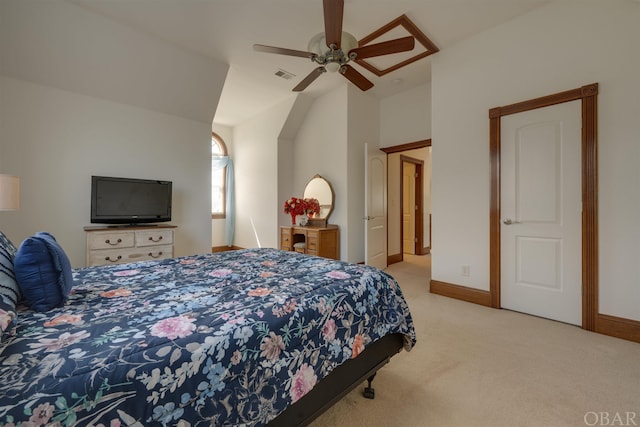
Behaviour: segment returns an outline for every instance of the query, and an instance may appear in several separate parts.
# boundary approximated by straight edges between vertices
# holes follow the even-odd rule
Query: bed
[[[408,306],[396,281],[384,272],[367,266],[272,249],[247,249],[227,252],[73,270],[73,287],[65,305],[43,313],[19,307],[15,326],[6,332],[0,345],[0,425],[92,425],[96,426],[201,425],[306,425],[348,391],[370,377],[398,351],[411,349],[415,343],[415,332]]]

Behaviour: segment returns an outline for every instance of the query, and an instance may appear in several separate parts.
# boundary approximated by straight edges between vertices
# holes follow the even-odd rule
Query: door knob
[[[518,224],[521,222],[511,220],[511,219],[508,218],[506,219],[502,222],[506,225]]]

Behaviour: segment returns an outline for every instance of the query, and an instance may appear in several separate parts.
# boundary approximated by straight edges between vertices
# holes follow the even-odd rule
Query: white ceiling
[[[256,43],[306,51],[309,38],[324,30],[322,0],[68,0],[71,2],[189,50],[228,63],[230,68],[215,119],[216,123],[232,126],[291,96],[291,89],[317,66],[307,59],[255,52],[252,46]],[[457,42],[527,12],[548,2],[550,0],[345,0],[343,29],[360,39],[387,23],[404,14],[443,51]],[[427,57],[379,78],[357,65],[353,65],[376,85],[367,92],[377,97],[384,97],[430,81],[431,58]],[[340,74],[324,73],[303,92],[314,97],[347,82]],[[297,75],[293,80],[286,80],[273,75],[279,68]]]

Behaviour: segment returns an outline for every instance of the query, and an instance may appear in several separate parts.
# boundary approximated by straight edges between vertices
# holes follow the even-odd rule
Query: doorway
[[[408,156],[400,155],[401,167],[401,226],[401,246],[403,254],[421,255],[424,244],[424,211],[423,194],[424,172],[424,161]]]
[[[388,222],[387,229],[388,237],[387,241],[388,265],[404,261],[404,243],[403,207],[410,204],[405,203],[406,197],[403,197],[403,183],[404,179],[403,164],[408,163],[416,167],[417,178],[407,180],[414,181],[415,191],[409,190],[410,194],[415,195],[416,203],[411,204],[419,207],[412,223],[415,227],[415,231],[408,233],[413,236],[416,255],[425,255],[430,253],[432,239],[430,222],[431,214],[431,139],[404,144],[380,149],[387,154],[387,169],[388,183],[387,204]],[[409,236],[406,240],[410,240]]]
[[[502,270],[501,259],[501,230],[507,218],[503,218],[501,195],[501,131],[502,117],[527,111],[578,100],[580,101],[582,123],[581,136],[581,154],[580,158],[582,207],[581,218],[581,291],[582,295],[581,308],[581,327],[592,331],[596,330],[596,322],[598,315],[597,295],[598,291],[597,184],[597,106],[598,83],[571,90],[502,107],[493,108],[489,111],[490,125],[490,171],[491,175],[490,204],[490,287],[489,295],[491,307],[502,308],[501,295],[501,274]]]
[[[388,264],[387,245],[387,156],[381,151],[366,142],[365,145],[365,264],[382,269],[386,268]]]
[[[580,102],[576,100],[510,115],[501,119],[501,205],[502,217],[501,240],[501,302],[503,308],[577,325],[581,323],[581,174],[580,164],[581,144],[581,115]]]

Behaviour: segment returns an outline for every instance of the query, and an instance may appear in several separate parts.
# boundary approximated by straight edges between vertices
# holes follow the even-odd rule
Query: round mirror
[[[326,222],[333,209],[334,197],[334,193],[332,188],[328,181],[321,176],[317,174],[307,183],[304,191],[303,198],[313,198],[317,199],[320,205],[320,213],[312,218],[310,218],[311,221],[318,220],[322,221],[326,226]]]

